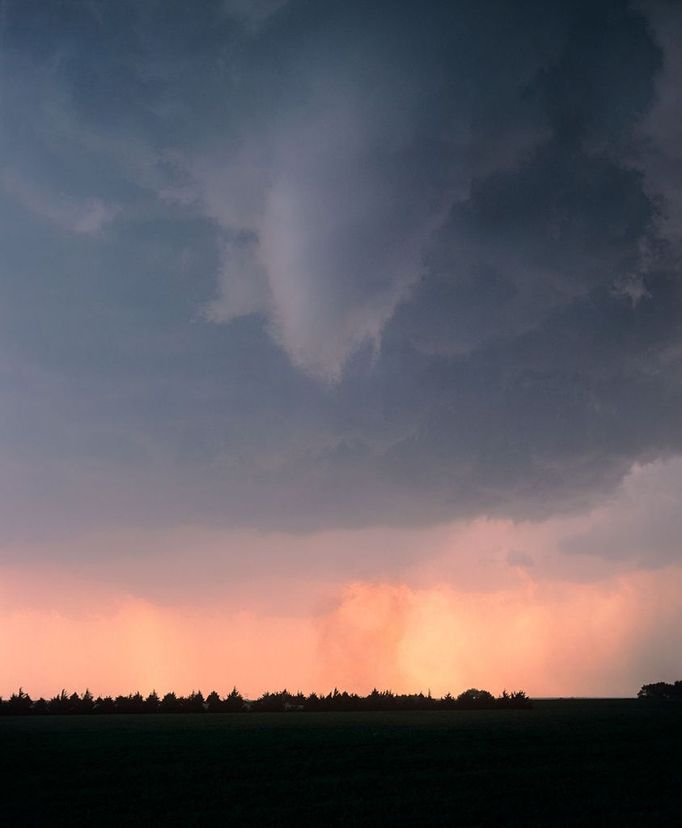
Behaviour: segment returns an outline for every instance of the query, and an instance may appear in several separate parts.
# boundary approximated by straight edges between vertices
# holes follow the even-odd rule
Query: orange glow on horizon
[[[225,693],[235,684],[249,698],[271,689],[327,691],[335,686],[364,694],[375,686],[401,692],[430,690],[437,695],[479,685],[494,692],[519,687],[534,695],[633,695],[643,682],[668,676],[648,673],[652,648],[671,653],[669,671],[679,671],[682,639],[679,596],[682,585],[682,567],[670,567],[663,571],[630,573],[592,584],[522,580],[514,586],[492,592],[466,592],[441,584],[416,588],[404,583],[351,581],[339,590],[332,606],[316,613],[271,615],[232,609],[229,605],[206,608],[165,606],[110,592],[79,590],[76,610],[8,607],[0,610],[0,693],[6,696],[20,685],[35,696],[88,687],[96,694],[202,689]],[[15,576],[13,592],[21,588]],[[31,579],[35,597],[35,572]]]

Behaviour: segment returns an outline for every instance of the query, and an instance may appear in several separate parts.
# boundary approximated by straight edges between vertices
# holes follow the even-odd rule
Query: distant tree
[[[307,711],[315,712],[320,709],[320,697],[313,691],[306,699],[305,703],[305,707]]]
[[[114,699],[110,696],[103,697],[99,697],[94,701],[93,712],[100,714],[111,714],[116,712],[116,705]]]
[[[157,713],[159,710],[160,701],[158,695],[154,689],[144,700],[143,704],[143,708],[144,712],[149,713]]]
[[[115,702],[116,712],[120,713],[137,714],[145,712],[144,705],[144,698],[139,691],[127,696],[120,695],[116,697]]]
[[[439,706],[448,709],[452,708],[456,706],[456,700],[449,691],[441,698]]]
[[[511,701],[513,707],[525,707],[529,708],[532,707],[532,701],[523,690],[518,691],[513,691],[511,694]]]
[[[160,712],[167,713],[172,713],[179,712],[180,706],[175,693],[170,692],[165,694],[161,700],[159,707]]]
[[[294,697],[285,689],[281,691],[272,693],[266,692],[259,697],[254,704],[254,709],[263,712],[284,712],[291,703]]]
[[[69,697],[63,688],[60,693],[48,701],[48,707],[50,714],[65,714],[69,712]]]
[[[388,690],[384,691],[380,691],[375,687],[366,698],[363,705],[364,709],[373,711],[382,710],[389,710],[394,708],[396,699],[392,692]]]
[[[68,698],[67,707],[67,712],[71,714],[87,714],[92,712],[94,707],[94,698],[88,689],[86,689],[81,697],[77,692],[72,693]]]
[[[91,713],[94,707],[94,698],[92,694],[88,688],[86,688],[80,700],[80,713]]]
[[[672,701],[670,700],[682,701],[682,681],[677,681],[673,683],[659,682],[642,686],[637,695],[642,699]]]
[[[513,691],[510,693],[505,690],[496,700],[496,706],[504,708],[529,708],[533,706],[531,701],[524,691]]]
[[[183,712],[194,713],[202,713],[206,710],[204,706],[205,702],[204,697],[200,691],[192,691],[189,696],[181,700],[181,707]]]
[[[20,687],[17,693],[12,694],[6,704],[6,710],[9,715],[27,715],[31,713],[32,703],[31,697]]]
[[[243,698],[235,686],[228,695],[223,702],[223,708],[225,712],[244,712],[245,707]]]
[[[41,697],[35,701],[34,700],[31,713],[38,715],[43,715],[49,713],[48,702],[43,698]]]
[[[220,697],[218,693],[214,690],[207,695],[205,705],[206,703],[206,710],[210,713],[216,713],[221,711],[223,707],[223,702]]]
[[[491,693],[485,690],[480,690],[475,688],[471,688],[458,695],[457,700],[457,707],[465,709],[473,709],[495,707],[495,698]]]

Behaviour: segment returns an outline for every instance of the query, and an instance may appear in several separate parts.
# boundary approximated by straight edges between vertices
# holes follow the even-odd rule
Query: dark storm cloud
[[[468,3],[214,2],[193,10],[185,3],[74,2],[6,2],[3,21],[0,199],[1,233],[2,519],[6,534],[69,532],[88,525],[206,521],[292,528],[426,522],[484,513],[536,517],[585,506],[618,483],[633,463],[680,453],[682,413],[679,238],[673,177],[681,162],[675,141],[677,59],[667,34],[681,24],[673,6],[620,3]]]

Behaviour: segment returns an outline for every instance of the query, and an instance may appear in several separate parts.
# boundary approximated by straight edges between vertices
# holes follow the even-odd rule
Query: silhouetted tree
[[[32,703],[31,697],[20,687],[17,693],[12,694],[6,704],[7,706],[7,711],[9,715],[27,715],[31,713]]]
[[[89,713],[93,711],[94,705],[94,699],[92,694],[89,689],[86,688],[80,700],[80,708],[79,712],[84,713]]]
[[[181,708],[183,712],[194,713],[200,713],[204,712],[204,705],[205,701],[201,691],[194,692],[193,690],[188,697],[181,699]]]
[[[505,689],[502,694],[496,700],[496,706],[503,708],[529,708],[533,706],[531,701],[524,691],[513,691],[509,694]]]
[[[116,712],[116,705],[114,699],[110,696],[106,696],[104,697],[99,697],[95,700],[93,709],[95,713],[102,714],[111,714]]]
[[[651,700],[682,701],[682,681],[677,681],[673,683],[659,682],[642,686],[638,693],[638,698]]]
[[[180,706],[175,693],[169,692],[164,695],[160,703],[159,708],[160,712],[167,713],[175,713],[180,711]]]
[[[49,713],[48,702],[43,698],[41,697],[35,701],[34,700],[31,713],[38,715],[43,715]]]
[[[127,696],[120,695],[116,697],[115,702],[116,712],[120,713],[137,714],[145,712],[144,707],[144,699],[141,693],[137,692]]]
[[[64,688],[62,691],[56,696],[49,700],[48,705],[49,712],[52,714],[65,714],[69,712],[69,698]]]
[[[143,708],[144,712],[149,713],[158,713],[160,701],[155,689],[144,699]]]
[[[253,709],[262,712],[284,712],[285,708],[285,704],[290,700],[290,694],[285,690],[273,693],[265,692],[254,702]]]
[[[395,699],[391,691],[379,691],[378,689],[374,688],[365,700],[364,709],[373,711],[382,710],[389,710],[394,707]]]
[[[221,712],[223,708],[224,703],[221,699],[218,693],[214,690],[207,695],[205,705],[206,703],[206,710],[211,713]]]
[[[223,708],[225,712],[244,712],[245,707],[243,698],[235,686],[228,695],[223,702]]]
[[[491,693],[485,690],[480,690],[475,688],[471,688],[458,695],[457,700],[457,707],[464,709],[472,709],[489,708],[495,706],[495,698]]]
[[[444,695],[440,701],[440,707],[447,709],[450,709],[456,706],[456,701],[450,692],[449,692]]]
[[[87,688],[81,697],[77,692],[73,692],[68,698],[66,711],[70,714],[86,714],[92,712],[94,705],[94,700],[92,695]]]

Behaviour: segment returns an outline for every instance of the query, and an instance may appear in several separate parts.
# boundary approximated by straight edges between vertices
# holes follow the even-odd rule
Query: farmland
[[[630,700],[537,701],[531,710],[503,710],[348,713],[284,713],[6,717],[0,720],[0,779],[4,825],[52,825],[400,825],[583,826],[598,825],[676,826],[682,823],[682,705]]]

